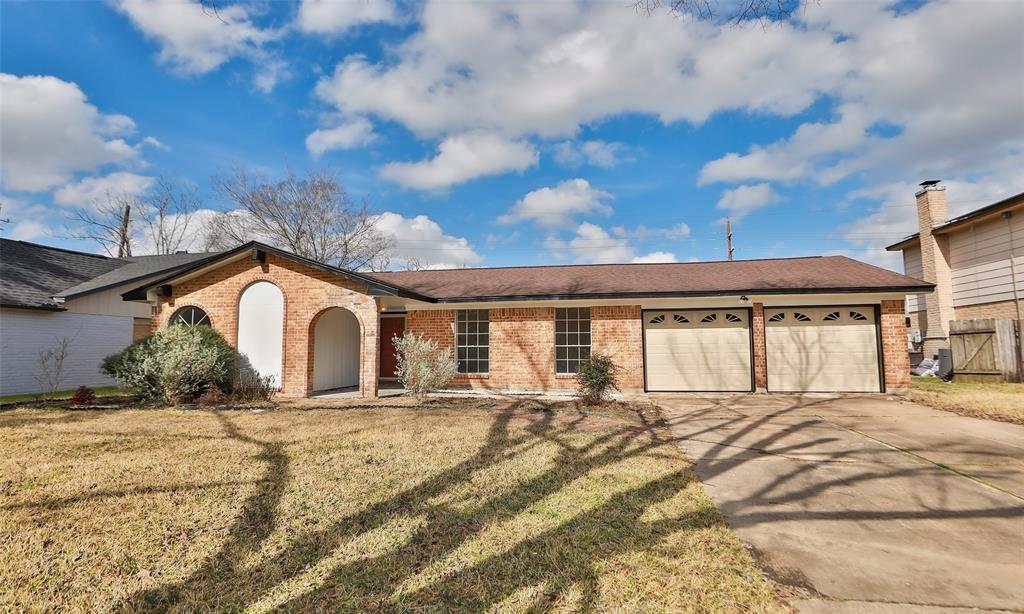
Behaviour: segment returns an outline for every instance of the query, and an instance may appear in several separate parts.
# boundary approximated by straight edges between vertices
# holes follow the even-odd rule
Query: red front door
[[[405,328],[405,316],[382,316],[380,320],[380,378],[391,378],[396,377],[397,359],[393,340],[394,336],[403,336]]]

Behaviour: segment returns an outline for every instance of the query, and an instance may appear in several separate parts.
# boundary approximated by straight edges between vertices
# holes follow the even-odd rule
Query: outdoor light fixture
[[[744,295],[739,298],[739,302],[742,304],[746,304],[749,303],[749,298],[745,295]]]

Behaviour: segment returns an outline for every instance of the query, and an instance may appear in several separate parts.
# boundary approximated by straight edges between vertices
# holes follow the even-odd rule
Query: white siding
[[[68,312],[107,315],[120,315],[144,318],[152,318],[152,306],[148,303],[131,302],[122,300],[121,294],[133,288],[133,285],[125,285],[66,301],[64,307]]]
[[[920,247],[910,247],[903,250],[904,268],[904,273],[909,276],[918,279],[923,279],[923,268]],[[907,312],[911,313],[924,310],[926,308],[925,301],[925,295],[908,295],[906,301]]]
[[[60,389],[72,389],[82,385],[94,386],[108,386],[117,383],[98,372],[100,363],[105,356],[120,351],[131,343],[133,321],[131,317],[10,309],[0,309],[0,395],[35,393],[42,390],[35,378],[39,374],[38,359],[40,352],[50,348],[62,337],[73,338],[64,366]]]
[[[1000,218],[973,225],[949,235],[949,256],[952,273],[953,304],[957,307],[985,303],[1014,300],[1011,273],[1010,231],[1006,220]],[[1024,212],[1019,211],[1010,220],[1013,232],[1018,291],[1024,290]]]

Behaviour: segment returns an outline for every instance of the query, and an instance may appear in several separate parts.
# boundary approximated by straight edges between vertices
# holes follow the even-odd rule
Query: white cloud
[[[420,215],[410,218],[391,212],[385,212],[374,217],[375,226],[380,232],[394,241],[391,262],[392,268],[400,268],[412,263],[431,268],[453,268],[469,266],[480,263],[483,259],[472,247],[467,239],[445,234],[441,226],[425,215]]]
[[[507,224],[524,221],[534,221],[538,226],[549,229],[564,228],[574,225],[574,216],[598,214],[609,215],[613,210],[604,202],[612,198],[610,194],[592,187],[585,179],[577,178],[564,181],[553,187],[545,187],[529,192],[506,213],[498,218],[498,222]]]
[[[623,144],[615,142],[607,142],[600,139],[580,142],[566,141],[553,145],[554,157],[559,164],[570,167],[577,167],[587,164],[604,168],[611,168],[615,166],[621,161],[620,157],[624,148]]]
[[[746,185],[725,191],[717,203],[717,208],[726,211],[733,220],[738,221],[754,210],[779,202],[781,198],[767,182],[753,185]]]
[[[15,240],[28,241],[32,241],[51,236],[52,234],[51,229],[46,225],[36,220],[26,220],[14,223],[9,232],[9,238]]]
[[[419,30],[379,62],[360,55],[349,55],[317,87],[318,95],[344,114],[373,115],[400,123],[421,136],[436,136],[478,129],[500,130],[512,137],[529,134],[561,138],[573,136],[581,125],[624,113],[652,114],[665,123],[681,120],[700,123],[717,111],[734,109],[791,115],[807,108],[821,93],[835,89],[850,67],[830,32],[777,23],[769,29],[722,27],[697,20],[675,19],[665,12],[649,17],[615,3],[554,2],[548,3],[457,3],[435,0],[423,6]]]
[[[849,104],[839,109],[839,119],[833,122],[819,123],[806,123],[800,126],[792,136],[763,147],[753,144],[747,154],[741,155],[732,153],[706,164],[700,172],[699,183],[728,182],[757,179],[776,180],[793,180],[807,176],[816,168],[814,163],[820,161],[837,152],[851,151],[868,142],[869,138],[867,132],[871,122],[862,106]]]
[[[0,88],[3,92],[3,103],[0,107],[0,153],[3,159],[2,176],[5,187],[14,190],[41,191],[68,181],[75,172],[92,170],[109,163],[129,163],[139,158],[137,150],[120,137],[134,131],[134,122],[124,115],[101,114],[94,105],[88,103],[85,95],[77,85],[51,76],[18,76],[0,73]]]
[[[319,129],[308,135],[305,142],[307,149],[314,158],[318,158],[325,152],[337,149],[350,149],[370,143],[376,138],[372,124],[364,118],[357,118],[342,123],[335,127]]]
[[[643,256],[636,257],[631,261],[634,263],[671,263],[678,262],[677,256],[674,253],[662,251],[655,251]]]
[[[537,164],[539,154],[529,142],[510,140],[493,133],[472,132],[446,138],[438,145],[438,153],[434,158],[418,162],[395,162],[387,164],[380,171],[381,176],[406,186],[422,190],[441,189],[482,176],[514,171],[521,171]]]
[[[233,57],[242,56],[258,61],[261,66],[256,82],[257,87],[265,91],[270,90],[283,72],[283,64],[278,60],[270,59],[262,46],[278,36],[276,32],[259,28],[250,18],[250,8],[241,4],[217,4],[216,11],[206,9],[197,0],[117,0],[116,6],[142,33],[160,44],[159,59],[180,73],[188,75],[201,75],[213,71]]]
[[[628,238],[614,236],[602,227],[585,221],[575,229],[575,236],[568,240],[563,240],[551,235],[545,240],[544,245],[557,258],[572,257],[577,263],[657,263],[678,261],[675,254],[667,251],[654,251],[638,257]]]
[[[141,140],[145,144],[164,151],[171,151],[171,147],[167,145],[155,137],[151,136],[147,136]]]
[[[353,27],[364,24],[380,22],[392,22],[396,20],[395,4],[390,0],[302,0],[295,23],[300,30],[309,33],[329,35],[339,35]]]
[[[650,228],[642,224],[631,230],[629,230],[622,226],[613,227],[612,231],[615,236],[640,240],[645,240],[653,238],[660,238],[672,240],[680,240],[689,237],[691,233],[690,227],[684,223],[665,228]]]
[[[8,195],[0,195],[0,217],[9,220],[7,224],[0,223],[0,231],[9,239],[31,241],[46,237],[52,236],[52,230],[45,224],[39,221],[48,215],[48,207],[42,204],[28,201]]]
[[[984,171],[1024,149],[1024,88],[1010,85],[1006,75],[1020,75],[1019,57],[1024,57],[1024,41],[1017,26],[1024,17],[1024,4],[1010,3],[935,2],[898,14],[877,3],[833,3],[807,6],[806,17],[810,28],[834,33],[840,41],[833,45],[844,56],[848,74],[829,92],[841,101],[838,119],[832,122],[803,124],[789,137],[764,146],[754,146],[745,154],[730,153],[704,166],[700,181],[812,180],[826,185],[860,172],[880,182],[930,175],[949,177]]]
[[[54,202],[61,205],[82,206],[87,206],[108,196],[123,195],[137,196],[143,194],[154,182],[155,178],[127,172],[115,172],[104,176],[88,177],[76,182],[65,185],[54,193]]]

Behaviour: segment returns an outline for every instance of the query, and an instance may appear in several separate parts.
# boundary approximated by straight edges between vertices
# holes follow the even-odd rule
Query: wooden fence
[[[1020,347],[1018,332],[1021,324],[1013,320],[977,319],[974,320],[954,320],[950,322],[950,341],[954,372],[957,378],[964,381],[1001,381],[1022,382]]]

